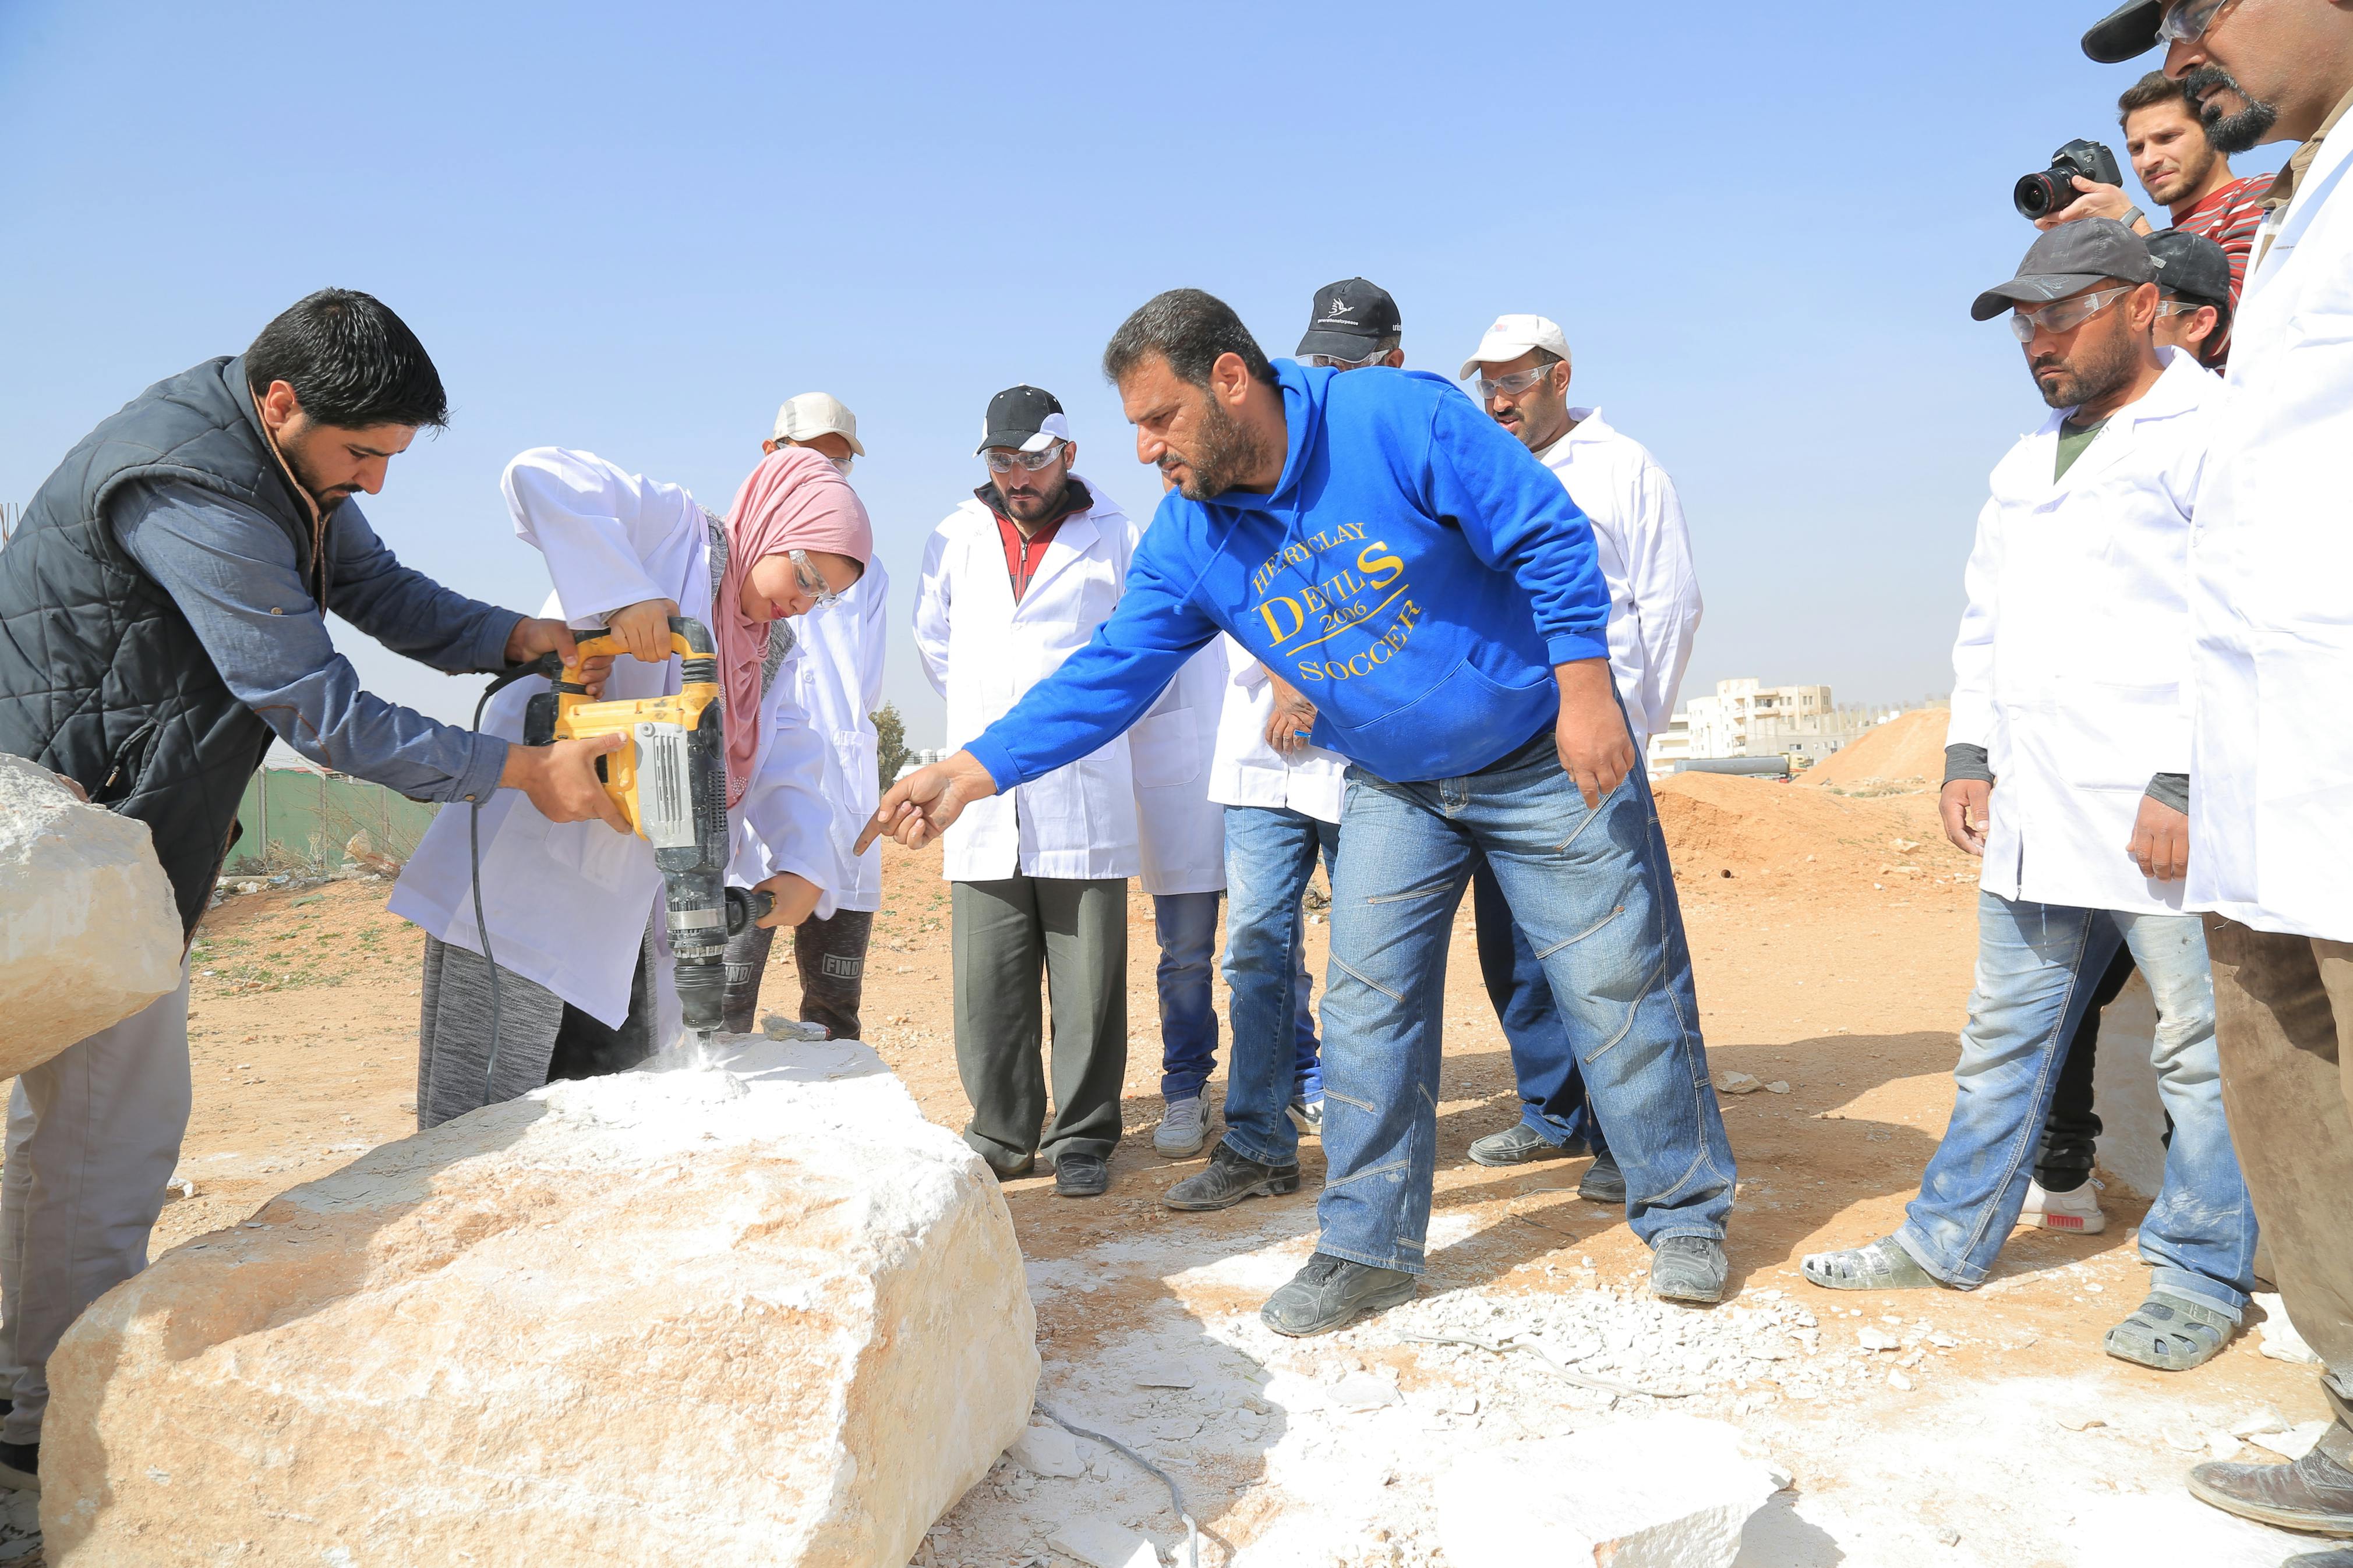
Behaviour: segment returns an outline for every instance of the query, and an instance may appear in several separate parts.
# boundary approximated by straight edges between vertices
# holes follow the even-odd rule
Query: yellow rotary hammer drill
[[[671,648],[682,658],[681,690],[673,696],[597,701],[587,693],[576,663],[551,671],[552,689],[528,700],[522,740],[533,746],[618,733],[631,742],[596,762],[604,788],[637,833],[650,844],[664,880],[667,933],[676,961],[675,982],[684,1026],[705,1044],[722,1025],[725,942],[773,908],[773,897],[724,885],[729,849],[723,704],[712,634],[691,617],[671,616]],[[584,656],[610,633],[586,630],[575,637]]]

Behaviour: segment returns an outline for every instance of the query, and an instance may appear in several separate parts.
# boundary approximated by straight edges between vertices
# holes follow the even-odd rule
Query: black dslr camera
[[[2012,196],[2019,214],[2031,220],[2038,220],[2067,207],[2081,195],[2072,182],[2077,175],[2099,184],[2121,186],[2123,174],[2111,150],[2102,143],[2078,139],[2063,144],[2053,154],[2049,171],[2027,174],[2017,182]]]

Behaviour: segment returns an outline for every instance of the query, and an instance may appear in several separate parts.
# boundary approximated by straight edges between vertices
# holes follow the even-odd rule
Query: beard
[[[2184,79],[2184,89],[2200,105],[2199,112],[2211,148],[2226,156],[2243,153],[2264,142],[2279,118],[2276,107],[2253,98],[2228,71],[2217,66],[2206,65],[2190,71]],[[2236,96],[2246,107],[2233,112],[2225,112],[2218,101],[2202,101],[2205,94],[2217,90]]]
[[[2056,409],[2079,406],[2098,401],[2126,386],[2134,377],[2137,357],[2130,333],[2115,330],[2096,342],[2077,344],[2074,355],[2065,360],[2048,357],[2031,366],[2039,389],[2048,406]]]
[[[311,498],[322,516],[331,515],[358,489],[355,486],[323,487],[312,470],[299,443],[281,445],[281,454],[297,482]]]
[[[996,486],[1008,515],[1018,522],[1039,522],[1060,508],[1068,488],[1068,469],[1057,468],[1049,482],[1043,475],[1033,478],[1024,475],[1018,479],[1009,474],[996,480]]]
[[[1190,475],[1177,486],[1186,499],[1201,501],[1221,495],[1263,464],[1266,456],[1264,444],[1225,410],[1214,398],[1205,398],[1196,452],[1186,463]]]

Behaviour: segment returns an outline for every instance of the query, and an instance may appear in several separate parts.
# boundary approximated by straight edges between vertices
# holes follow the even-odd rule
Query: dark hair
[[[307,296],[269,322],[246,351],[246,377],[257,399],[276,381],[290,385],[304,414],[318,423],[343,428],[391,425],[439,428],[447,426],[448,402],[438,374],[417,335],[388,307],[364,292],[329,287]]]
[[[1206,387],[1214,363],[1226,353],[1239,354],[1254,379],[1271,385],[1277,381],[1269,361],[1235,310],[1216,297],[1194,288],[1164,290],[1133,312],[1114,333],[1104,352],[1102,364],[1107,379],[1116,384],[1151,354],[1162,356],[1180,381]]]
[[[2161,71],[2151,71],[2140,79],[2119,97],[2117,101],[2120,129],[2134,112],[2169,102],[2178,103],[2194,122],[2200,120],[2200,107],[2188,95],[2183,82],[2170,78]]]

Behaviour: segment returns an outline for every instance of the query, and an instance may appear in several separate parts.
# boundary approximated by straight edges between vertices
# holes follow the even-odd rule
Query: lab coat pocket
[[[2047,725],[2051,748],[2061,783],[2079,789],[2142,791],[2158,772],[2187,772],[2189,764],[2189,721],[2178,684],[2130,684],[2077,680],[2063,687],[2058,710]]]
[[[1141,788],[1165,787],[1189,784],[1200,774],[1204,759],[1193,710],[1180,707],[1140,721],[1127,732],[1135,786]]]
[[[845,780],[854,798],[863,798],[870,786],[879,795],[880,783],[874,750],[874,741],[861,730],[832,731],[832,740]]]

